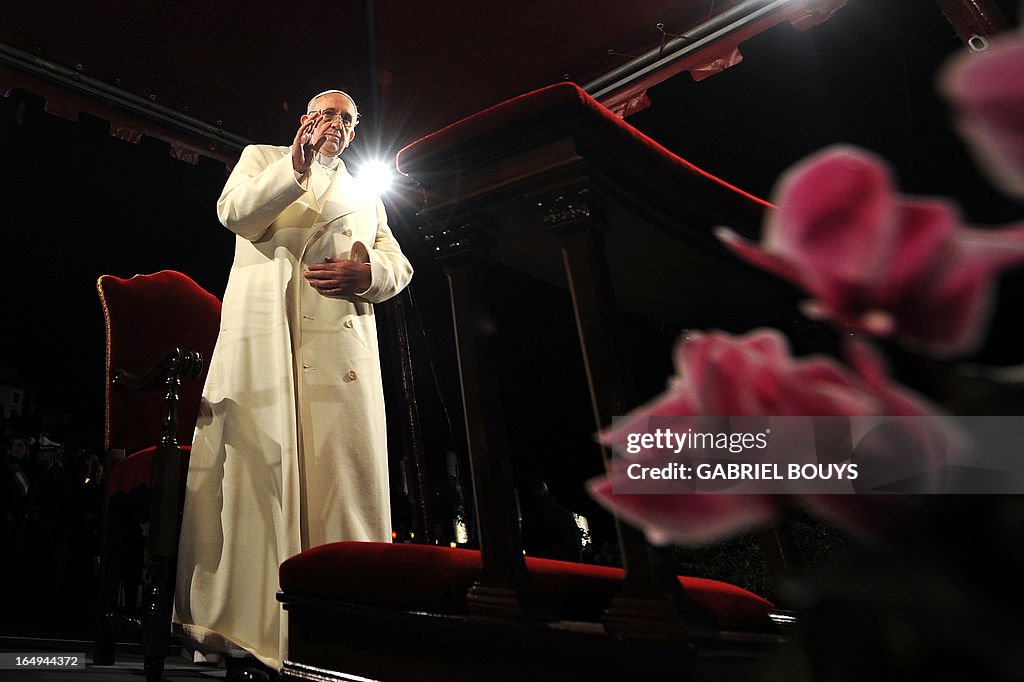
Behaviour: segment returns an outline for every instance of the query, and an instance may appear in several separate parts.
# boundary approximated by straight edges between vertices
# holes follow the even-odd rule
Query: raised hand
[[[317,152],[328,139],[321,134],[317,135],[318,127],[322,117],[321,113],[316,113],[305,120],[298,129],[291,147],[291,156],[294,172],[304,175],[309,169]]]

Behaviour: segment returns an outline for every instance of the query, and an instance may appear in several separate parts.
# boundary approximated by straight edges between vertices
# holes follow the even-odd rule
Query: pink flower
[[[1013,196],[1024,198],[1024,30],[996,36],[990,48],[981,53],[963,52],[946,64],[939,80],[940,89],[959,112],[960,131],[992,181],[1005,192]]]
[[[891,384],[880,361],[865,344],[850,348],[856,374],[827,357],[792,358],[785,338],[774,329],[761,329],[736,338],[719,332],[690,334],[676,349],[676,372],[666,392],[602,434],[601,440],[625,454],[628,434],[646,430],[644,422],[648,417],[793,416],[923,416],[939,412],[920,398]],[[660,544],[672,541],[691,544],[706,542],[769,521],[794,500],[784,495],[707,493],[625,494],[613,491],[626,481],[626,466],[637,461],[658,466],[663,455],[646,451],[628,460],[618,458],[610,474],[590,481],[587,489],[599,502],[646,532],[651,541]],[[809,495],[799,495],[799,501],[839,525],[868,538],[879,537],[895,523],[891,510],[906,505],[899,496]]]
[[[801,286],[814,297],[805,307],[805,312],[877,336],[891,336],[940,356],[968,352],[981,341],[993,292],[995,274],[1024,260],[1024,224],[996,231],[965,227],[955,205],[940,199],[909,198],[896,194],[886,164],[869,152],[837,145],[802,160],[783,175],[774,194],[775,210],[768,214],[760,247],[722,227],[718,237],[742,259]]]

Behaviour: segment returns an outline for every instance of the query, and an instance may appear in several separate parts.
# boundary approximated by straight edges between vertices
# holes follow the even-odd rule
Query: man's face
[[[335,114],[332,121],[321,120],[317,125],[312,140],[314,147],[322,138],[324,142],[318,151],[323,157],[336,157],[350,144],[355,135],[354,126],[346,127],[345,121],[356,121],[356,109],[354,103],[346,96],[336,93],[331,93],[320,96],[313,101],[312,112],[326,112]],[[311,113],[301,116],[302,124],[316,114]]]
[[[21,438],[16,438],[11,442],[10,449],[10,453],[13,458],[17,460],[24,459],[28,453],[28,447],[26,441]]]

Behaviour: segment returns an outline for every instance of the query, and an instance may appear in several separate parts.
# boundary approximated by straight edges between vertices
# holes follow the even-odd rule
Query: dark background
[[[233,235],[219,225],[213,208],[227,175],[223,164],[204,157],[195,166],[171,158],[166,143],[147,137],[132,145],[109,136],[105,122],[83,114],[76,123],[45,113],[42,98],[15,89],[0,101],[0,232],[0,291],[4,301],[0,335],[0,382],[28,387],[30,408],[19,427],[34,432],[43,427],[70,448],[102,451],[104,328],[94,282],[103,273],[123,276],[172,268],[188,274],[211,293],[222,295],[231,261]],[[830,20],[804,33],[782,25],[742,45],[745,62],[697,84],[684,74],[648,91],[652,106],[628,121],[681,156],[741,188],[767,198],[779,173],[808,153],[838,141],[860,145],[889,159],[905,192],[954,197],[971,220],[985,224],[1021,220],[1024,210],[988,187],[953,131],[951,115],[934,91],[935,72],[951,53],[964,49],[934,1],[852,0]],[[502,342],[512,351],[506,368],[510,431],[521,479],[546,478],[561,504],[595,518],[599,515],[579,484],[599,470],[569,300],[546,285],[497,274],[492,283],[502,322]],[[444,450],[465,458],[446,283],[419,239],[409,197],[385,196],[396,235],[416,267],[408,320],[425,438],[434,476],[443,476]],[[647,398],[659,391],[671,369],[669,351],[679,329],[640,326],[650,334],[635,347]],[[1012,322],[1006,312],[996,318],[994,338],[979,359],[1000,363],[1020,362],[1022,353],[1012,344],[999,341]],[[261,113],[244,92],[232,93],[232,84],[191,71],[197,90],[221,88],[232,94],[236,107],[258,120]],[[1006,277],[1001,310],[1019,309],[1017,275]],[[366,157],[377,144],[364,134],[347,154]],[[280,137],[260,141],[288,144],[280,110],[271,113]],[[1017,19],[1016,2],[998,2],[1013,24]],[[304,75],[301,86],[311,94],[320,86]],[[419,105],[424,121],[438,118]],[[406,513],[395,499],[396,519]],[[292,106],[283,121],[299,116]]]

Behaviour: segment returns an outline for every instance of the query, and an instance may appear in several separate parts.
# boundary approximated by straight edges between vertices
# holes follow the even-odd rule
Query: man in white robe
[[[373,304],[394,296],[408,284],[413,271],[388,227],[382,202],[350,176],[339,156],[354,138],[358,113],[353,99],[339,91],[328,91],[312,98],[291,147],[247,146],[227,182],[217,206],[220,221],[237,235],[234,261],[223,301],[221,328],[204,392],[191,456],[179,553],[174,619],[201,651],[253,656],[265,665],[278,670],[287,651],[287,619],[277,600],[279,563],[309,547],[340,540],[391,541],[385,415]]]

